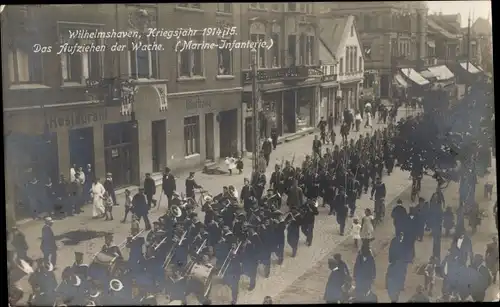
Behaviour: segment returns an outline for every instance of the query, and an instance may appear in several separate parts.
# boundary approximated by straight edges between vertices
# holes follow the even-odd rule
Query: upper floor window
[[[369,30],[372,25],[372,17],[369,12],[368,14],[364,14],[363,19],[363,26],[364,30]]]
[[[272,63],[272,67],[280,67],[281,60],[280,51],[280,34],[278,33],[272,33],[273,47],[272,45],[271,51]]]
[[[296,12],[297,10],[297,3],[293,2],[292,3],[288,3],[287,6],[287,11],[292,12]]]
[[[359,71],[363,71],[363,57],[361,56],[359,56]]]
[[[233,75],[233,50],[232,50],[228,48],[217,48],[218,66],[218,70],[217,74],[220,75]],[[221,38],[217,41],[220,46],[223,40],[228,41],[232,41],[232,40],[231,36],[226,38]]]
[[[217,3],[217,11],[220,12],[227,13],[231,13],[232,11],[232,3]]]
[[[353,58],[354,66],[354,71],[358,72],[358,62],[356,60],[358,57],[358,49],[356,45],[354,48],[354,54]]]
[[[198,9],[201,9],[201,4],[199,3],[181,3],[177,4],[177,6],[182,7]]]
[[[281,3],[272,3],[271,6],[272,11],[280,11],[281,5]]]
[[[350,47],[346,47],[345,50],[345,60],[346,58],[345,65],[345,71],[346,73],[350,72]]]
[[[265,3],[250,3],[250,8],[259,9],[265,9],[266,7],[265,8]]]
[[[314,56],[314,40],[315,42],[314,36],[306,36],[306,55],[305,64],[308,65],[312,65],[315,63],[313,62]]]
[[[339,74],[342,75],[343,73],[343,58],[340,58],[339,63]]]
[[[196,36],[185,38],[188,41],[192,41],[193,48],[186,48],[180,52],[178,52],[178,76],[188,78],[196,77],[200,77],[204,76],[203,52],[202,48],[194,48],[195,44],[199,44],[203,43],[203,36],[197,34]]]
[[[263,47],[259,47],[261,48],[257,48],[256,61],[256,63],[257,67],[261,68],[265,68],[266,66],[266,49]],[[263,34],[251,34],[251,41],[253,42],[257,42],[265,40],[265,35]]]
[[[149,50],[143,46],[149,46],[155,42],[155,37],[148,37],[147,35],[143,35],[138,39],[129,39],[128,48],[128,53],[129,61],[128,61],[130,76],[134,78],[158,78],[158,52],[155,50]]]
[[[20,47],[22,46],[17,46],[8,52],[8,65],[10,82],[13,84],[42,84],[43,80],[42,59],[42,54],[33,52],[28,46]]]
[[[99,79],[102,75],[102,62],[103,52],[96,51],[91,49],[87,52],[72,52],[73,49],[77,50],[83,46],[99,46],[103,44],[103,40],[99,38],[91,39],[84,39],[76,37],[76,33],[81,29],[70,29],[63,27],[60,30],[61,45],[66,47],[66,52],[60,53],[61,69],[63,82],[85,83],[85,79]]]
[[[354,25],[352,25],[350,31],[350,35],[351,37],[354,36]]]
[[[307,5],[306,3],[306,13],[308,14],[312,14],[313,12],[313,5],[312,3],[308,3]]]
[[[335,65],[330,65],[330,75],[334,75],[336,73],[335,70]]]
[[[301,12],[305,13],[307,9],[306,8],[306,3],[299,3],[300,12]]]

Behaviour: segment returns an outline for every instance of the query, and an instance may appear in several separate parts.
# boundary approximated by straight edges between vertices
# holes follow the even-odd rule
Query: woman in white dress
[[[93,218],[97,218],[102,217],[105,215],[104,197],[105,192],[106,192],[104,187],[100,182],[100,181],[97,177],[93,182],[92,186],[91,191],[90,190],[93,203]]]
[[[225,162],[228,168],[229,174],[232,175],[232,170],[236,168],[236,159],[232,157],[226,157]]]
[[[372,219],[373,221],[373,217],[370,209],[366,209],[365,211],[365,215],[362,219],[361,221],[361,225],[360,236],[363,244],[367,244],[374,239],[374,229]]]

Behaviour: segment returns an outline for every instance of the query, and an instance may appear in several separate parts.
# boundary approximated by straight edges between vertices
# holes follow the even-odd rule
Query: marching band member
[[[287,228],[287,241],[290,246],[292,249],[292,255],[293,259],[296,255],[298,250],[298,245],[300,234],[300,226],[301,222],[300,217],[298,217],[299,213],[297,209],[293,206],[290,211],[292,215],[292,219],[288,225]]]
[[[187,304],[186,303],[187,289],[187,281],[182,272],[183,267],[174,266],[173,271],[173,275],[169,279],[166,289],[167,289],[171,300],[174,301],[178,300],[182,301],[183,305]]]
[[[244,180],[244,185],[241,191],[240,196],[240,201],[243,203],[244,209],[247,213],[253,205],[253,200],[256,196],[255,190],[254,189],[252,185],[250,185],[250,181],[246,177]]]
[[[306,244],[311,247],[312,243],[314,230],[315,218],[319,213],[318,209],[317,208],[317,203],[315,199],[310,199],[306,204],[306,208],[304,209],[305,213],[302,216],[302,222],[301,226],[302,230],[306,237]]]
[[[266,178],[265,174],[261,172],[258,172],[253,174],[252,179],[252,185],[254,189],[257,200],[259,200],[262,198],[263,192],[265,188],[266,182]]]
[[[144,237],[134,237],[139,233],[135,231],[133,232],[132,232],[130,237],[127,237],[127,241],[126,246],[130,249],[129,256],[127,263],[129,269],[132,270],[136,270],[140,269],[139,264],[144,259],[143,250],[143,246],[145,245],[145,241]]]
[[[44,293],[42,294],[47,296],[52,297],[57,286],[57,281],[54,272],[53,273],[54,268],[52,264],[44,261],[44,259],[37,259],[35,271],[29,277],[28,281],[33,289],[37,287],[39,288],[39,294]]]

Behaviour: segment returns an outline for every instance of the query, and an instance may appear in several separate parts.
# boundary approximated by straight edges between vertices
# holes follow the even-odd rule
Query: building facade
[[[334,118],[338,120],[339,116],[336,103],[337,94],[339,86],[338,79],[337,62],[333,53],[328,47],[320,35],[320,41],[319,56],[321,64],[321,69],[323,74],[322,79],[320,97],[320,104],[318,110],[318,118],[324,117],[326,119],[330,114],[334,114]]]
[[[273,127],[279,135],[299,132],[316,125],[317,105],[319,98],[319,85],[321,81],[321,72],[319,67],[318,50],[318,43],[319,31],[316,11],[317,7],[314,3],[252,3],[248,4],[240,4],[241,20],[240,26],[241,40],[246,41],[272,40],[273,44],[270,49],[262,48],[255,49],[255,64],[258,70],[257,83],[260,123],[259,129],[261,138],[268,137]],[[252,63],[252,52],[248,49],[243,49],[241,65],[243,68],[242,77],[244,112],[245,147],[247,151],[251,151],[252,145],[252,84],[253,76],[251,71]]]
[[[366,63],[364,69],[369,72],[371,76],[365,76],[371,85],[379,88],[372,90],[383,98],[392,98],[392,84],[395,73],[401,68],[410,66],[416,68],[424,65],[423,61],[426,57],[426,30],[427,8],[424,1],[416,2],[402,1],[404,2],[348,2],[326,3],[322,4],[323,16],[341,16],[353,15],[359,32]]]
[[[151,29],[174,29],[183,27],[203,30],[209,25],[224,28],[234,27],[238,9],[231,5],[205,4],[143,4],[139,5],[111,4],[88,5],[8,6],[2,14],[2,46],[6,46],[2,53],[2,62],[7,72],[3,76],[6,151],[7,169],[6,176],[13,179],[7,189],[10,205],[19,202],[25,183],[35,177],[44,184],[50,178],[55,182],[61,173],[69,179],[70,166],[83,167],[90,163],[96,177],[101,178],[108,172],[112,173],[117,187],[141,183],[145,174],[159,172],[167,166],[174,170],[203,164],[208,160],[213,161],[241,150],[241,105],[240,54],[238,50],[221,52],[217,49],[175,52],[176,39],[144,34]],[[76,46],[92,46],[89,52],[59,52],[60,46]],[[90,35],[75,37],[68,35],[78,31],[115,33],[106,38]],[[134,49],[134,45],[142,42],[162,47],[146,49]],[[205,41],[214,42],[230,37],[206,36]],[[178,38],[186,40],[201,40],[200,36]],[[129,36],[115,34],[121,31],[128,31]],[[34,44],[39,44],[39,52],[34,52]],[[233,38],[239,40],[239,33],[234,33]]]

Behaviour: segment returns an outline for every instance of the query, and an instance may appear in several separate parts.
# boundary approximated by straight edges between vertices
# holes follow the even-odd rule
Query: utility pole
[[[252,131],[253,140],[252,147],[252,163],[254,175],[258,173],[259,163],[259,142],[260,138],[259,129],[259,107],[259,101],[257,83],[257,51],[255,48],[251,50],[252,81]]]
[[[470,10],[469,12],[468,22],[467,35],[467,61],[466,65],[467,75],[469,74],[470,51],[470,47],[471,25],[471,19]],[[465,93],[467,96],[469,89],[469,78],[467,78],[466,85]]]

